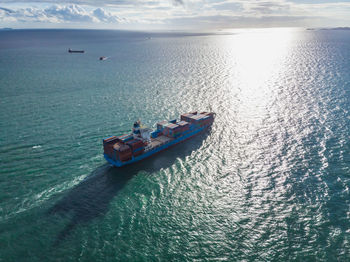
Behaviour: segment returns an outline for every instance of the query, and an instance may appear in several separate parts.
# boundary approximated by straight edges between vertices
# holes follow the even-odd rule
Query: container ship
[[[71,53],[83,53],[86,51],[82,50],[71,50],[69,47],[68,52]]]
[[[157,129],[153,130],[146,127],[142,127],[140,121],[134,123],[131,133],[119,136],[113,136],[103,139],[104,156],[107,161],[114,166],[120,167],[137,162],[193,137],[199,133],[209,128],[214,121],[215,113],[209,112],[191,112],[181,115],[180,122],[175,119],[170,121],[164,121],[157,123]]]

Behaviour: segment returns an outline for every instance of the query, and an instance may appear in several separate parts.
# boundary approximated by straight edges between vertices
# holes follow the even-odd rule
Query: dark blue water
[[[311,261],[348,261],[350,257],[350,113],[350,32],[341,30],[260,29],[242,31],[227,35],[153,33],[81,30],[24,30],[0,31],[0,261],[210,261],[214,260],[237,261],[284,261],[288,260]],[[102,138],[129,132],[133,122],[138,119],[152,128],[158,120],[177,118],[179,114],[192,110],[211,110],[218,114],[211,131],[146,161],[121,169],[108,167],[102,155]],[[85,54],[68,54],[68,48],[85,50]],[[104,61],[99,61],[100,56],[109,57]]]

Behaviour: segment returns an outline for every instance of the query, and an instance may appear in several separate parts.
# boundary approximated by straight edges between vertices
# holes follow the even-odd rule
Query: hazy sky
[[[101,28],[150,30],[154,29],[167,30],[214,30],[231,28],[250,27],[323,27],[350,26],[350,0],[345,1],[325,0],[266,0],[173,0],[140,0],[136,1],[128,0],[66,0],[61,1],[49,0],[0,0],[0,27],[29,28]]]

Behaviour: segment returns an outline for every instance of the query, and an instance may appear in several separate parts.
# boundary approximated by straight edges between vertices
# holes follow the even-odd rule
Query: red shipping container
[[[131,140],[125,143],[127,144],[127,145],[131,147],[132,151],[134,151],[134,150],[144,146],[144,145],[143,141],[134,139],[132,140]]]
[[[131,151],[129,147],[126,145],[122,143],[116,143],[113,147],[115,150],[122,153],[123,152],[127,152]]]
[[[191,122],[189,120],[191,116],[192,118],[193,114],[187,113],[182,115],[181,114],[181,119],[182,121]]]
[[[138,151],[134,152],[133,153],[133,154],[135,157],[140,155],[144,153],[144,149]]]
[[[132,154],[130,153],[126,153],[128,154],[119,154],[119,160],[122,161],[127,161],[132,159]]]
[[[115,143],[117,139],[117,137],[115,136],[110,137],[105,139],[103,139],[103,143],[104,145],[107,144],[115,142],[113,143]]]

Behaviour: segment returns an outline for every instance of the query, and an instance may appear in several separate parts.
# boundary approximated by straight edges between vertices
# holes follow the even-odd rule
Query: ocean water
[[[258,29],[216,34],[145,33],[135,32],[80,30],[24,30],[0,31],[0,261],[296,261],[350,261],[350,30]],[[128,132],[136,119],[151,127],[159,120],[177,118],[181,113],[193,110],[213,110],[217,116],[212,128],[206,133],[143,162],[120,169],[110,167],[102,157],[102,138]],[[86,54],[68,54],[67,48],[86,50]],[[108,56],[107,60],[99,61],[99,56]]]

